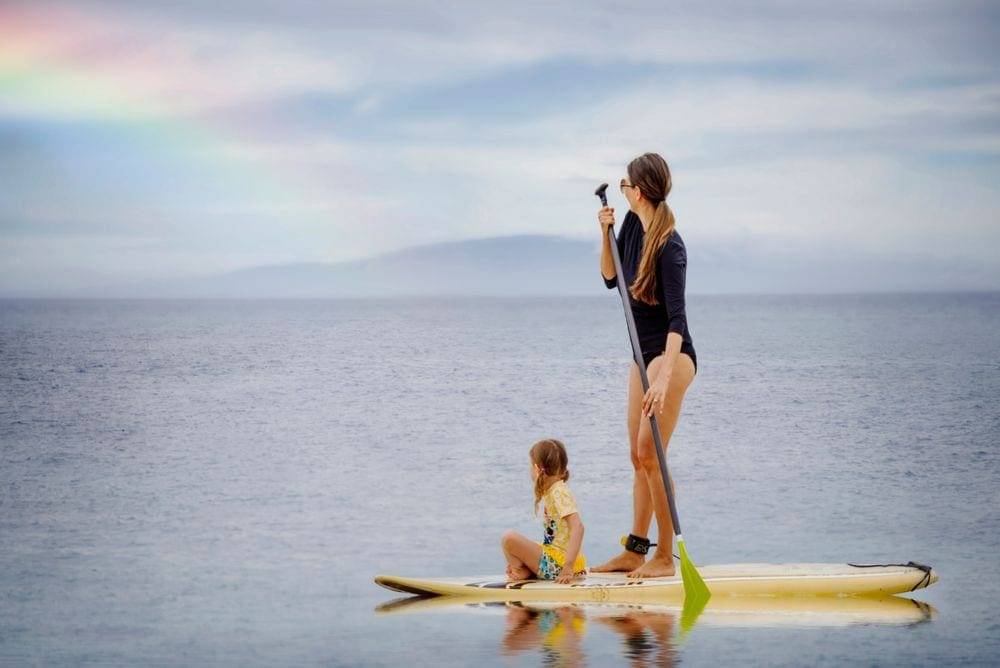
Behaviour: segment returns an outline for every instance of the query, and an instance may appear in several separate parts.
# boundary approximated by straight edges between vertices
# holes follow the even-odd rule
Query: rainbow
[[[177,71],[147,56],[131,54],[127,43],[116,42],[129,34],[129,27],[102,15],[65,9],[58,10],[0,6],[0,117],[38,121],[93,124],[102,135],[155,168],[195,182],[210,180],[214,191],[224,193],[227,202],[242,201],[245,209],[259,205],[264,212],[295,205],[305,194],[290,179],[288,174],[246,155],[246,138],[234,132],[232,119],[198,109],[197,90],[184,90],[185,81],[201,77],[202,91],[210,85],[224,90],[225,82],[206,82],[202,73]]]

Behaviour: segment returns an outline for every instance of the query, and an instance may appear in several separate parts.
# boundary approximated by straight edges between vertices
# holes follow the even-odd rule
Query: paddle
[[[661,474],[665,489],[680,556],[680,564],[685,594],[684,611],[682,615],[682,626],[691,624],[707,603],[711,594],[706,584],[687,554],[682,535],[668,469],[655,415],[650,415],[650,421]],[[617,279],[617,285],[623,306],[633,354],[633,358],[638,367],[644,392],[648,391],[649,385],[646,366],[644,362],[625,281],[613,226],[608,226],[608,233]],[[595,190],[595,195],[599,197],[603,206],[607,206],[606,190],[609,184],[604,183]]]

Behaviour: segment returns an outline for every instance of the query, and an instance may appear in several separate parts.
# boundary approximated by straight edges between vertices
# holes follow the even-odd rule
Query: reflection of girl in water
[[[543,666],[571,666],[586,665],[586,655],[583,650],[582,641],[586,631],[587,614],[622,637],[624,644],[621,658],[637,668],[649,666],[672,667],[676,660],[674,637],[676,614],[666,611],[653,611],[623,607],[620,613],[613,607],[563,604],[548,608],[546,604],[508,603],[507,630],[501,644],[501,655],[510,657],[519,653],[540,650],[543,655]]]
[[[550,609],[526,609],[518,603],[511,603],[508,613],[508,629],[501,644],[501,655],[512,656],[518,653],[539,649],[545,657],[543,664],[549,666],[575,666],[586,665],[586,658],[581,649],[580,644],[585,631],[585,613],[576,606],[564,605]]]
[[[554,580],[559,583],[569,583],[575,575],[584,573],[587,563],[581,551],[584,529],[575,500],[566,482],[569,477],[567,453],[562,443],[554,439],[545,439],[534,444],[530,451],[531,474],[535,484],[535,510],[537,515],[539,503],[544,507],[544,536],[541,545],[513,530],[506,531],[502,538],[502,547],[507,563],[507,575],[510,580],[523,580],[535,577]]]

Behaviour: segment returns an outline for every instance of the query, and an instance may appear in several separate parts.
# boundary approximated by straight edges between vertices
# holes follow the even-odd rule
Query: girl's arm
[[[564,565],[560,574],[554,582],[567,584],[574,578],[574,568],[575,562],[580,552],[584,533],[584,526],[580,518],[579,513],[573,513],[570,515],[566,516],[570,531],[570,538],[567,547]]]

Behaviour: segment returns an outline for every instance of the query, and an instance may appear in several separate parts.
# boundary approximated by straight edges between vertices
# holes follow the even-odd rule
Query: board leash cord
[[[909,591],[914,591],[931,585],[932,568],[911,560],[905,564],[893,563],[895,564],[858,564],[848,563],[849,566],[860,568],[895,567],[906,567],[915,568],[924,572],[924,577]]]

